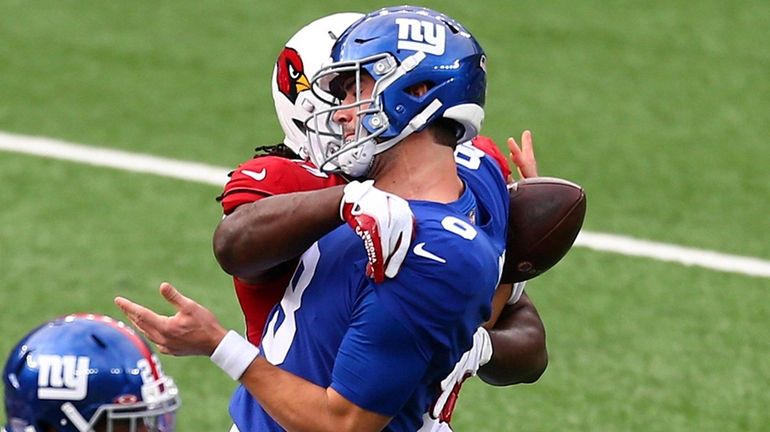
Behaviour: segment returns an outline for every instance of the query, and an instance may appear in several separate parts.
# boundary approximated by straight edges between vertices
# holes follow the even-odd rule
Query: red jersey
[[[308,161],[292,160],[276,156],[259,156],[244,163],[231,173],[231,177],[225,187],[220,199],[225,215],[232,213],[238,206],[270,196],[287,193],[316,190],[338,185],[345,184],[345,180],[338,175],[323,173]],[[293,272],[293,268],[269,282],[254,284],[247,283],[235,277],[233,278],[237,297],[244,315],[248,340],[255,345],[259,345],[265,323],[271,310],[281,299]],[[504,155],[489,137],[479,136],[472,140],[474,145],[494,158],[500,166],[504,178],[508,178],[511,173]]]
[[[501,169],[504,179],[508,180],[512,172],[509,166],[506,158],[496,144],[491,138],[481,135],[479,135],[471,140],[474,146],[482,150],[494,159],[498,164]]]

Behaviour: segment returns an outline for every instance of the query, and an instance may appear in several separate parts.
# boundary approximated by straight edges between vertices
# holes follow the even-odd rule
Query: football
[[[524,179],[509,186],[510,204],[506,257],[501,282],[519,282],[533,278],[545,272],[561,260],[572,246],[582,226],[586,210],[586,196],[584,190],[578,185],[562,179],[546,177]]]

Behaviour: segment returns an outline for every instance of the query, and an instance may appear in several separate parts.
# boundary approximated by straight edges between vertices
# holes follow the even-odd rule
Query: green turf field
[[[541,174],[569,178],[582,184],[590,195],[586,229],[770,260],[770,49],[770,4],[766,0],[681,2],[651,1],[451,1],[419,2],[457,17],[477,36],[489,55],[489,89],[485,133],[500,141],[527,128],[533,129]],[[272,65],[282,43],[302,25],[321,15],[351,9],[350,2],[144,1],[125,2],[0,0],[0,131],[45,136],[80,143],[231,167],[251,156],[253,147],[281,139],[268,89]],[[457,431],[770,431],[770,336],[770,280],[575,248],[557,268],[531,283],[528,289],[547,327],[551,365],[536,385],[495,389],[473,381],[463,391],[455,421]],[[229,327],[242,328],[229,278],[220,271],[211,254],[211,235],[220,215],[216,187],[0,151],[0,352],[4,357],[14,342],[33,326],[60,313],[91,311],[120,316],[111,300],[117,293],[169,312],[156,294],[158,282],[168,280],[213,309]],[[166,371],[178,380],[184,401],[179,428],[182,432],[227,431],[230,425],[226,405],[234,384],[207,360],[162,357]],[[354,9],[363,12],[388,3],[361,0]]]

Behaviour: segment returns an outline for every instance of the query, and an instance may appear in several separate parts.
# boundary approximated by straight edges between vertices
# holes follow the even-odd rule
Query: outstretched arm
[[[215,349],[225,361],[216,363],[230,374],[235,368],[240,381],[274,419],[288,430],[317,431],[379,431],[389,422],[388,417],[361,408],[343,397],[332,388],[321,387],[268,363],[263,357],[256,357],[258,349],[232,331],[232,337],[208,309],[183,295],[170,284],[164,282],[160,287],[160,294],[178,310],[173,316],[164,316],[122,297],[116,297],[115,302],[134,325],[156,344],[160,352],[177,356],[198,355],[217,356]],[[229,344],[221,343],[227,334]],[[243,366],[233,368],[237,363]]]

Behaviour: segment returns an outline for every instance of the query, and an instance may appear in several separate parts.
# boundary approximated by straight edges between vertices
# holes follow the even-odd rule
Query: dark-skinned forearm
[[[512,305],[506,305],[494,326],[489,332],[493,348],[493,354],[490,362],[480,368],[479,373],[480,378],[491,385],[502,386],[524,383],[531,383],[537,381],[547,367],[548,360],[545,337],[545,329],[534,305],[525,292],[517,303]]]
[[[321,190],[284,194],[265,198],[252,203],[242,205],[219,223],[214,233],[213,246],[216,258],[223,270],[231,275],[250,281],[261,280],[268,270],[299,256],[311,245],[325,234],[342,224],[339,214],[339,207],[343,192],[343,185]]]

